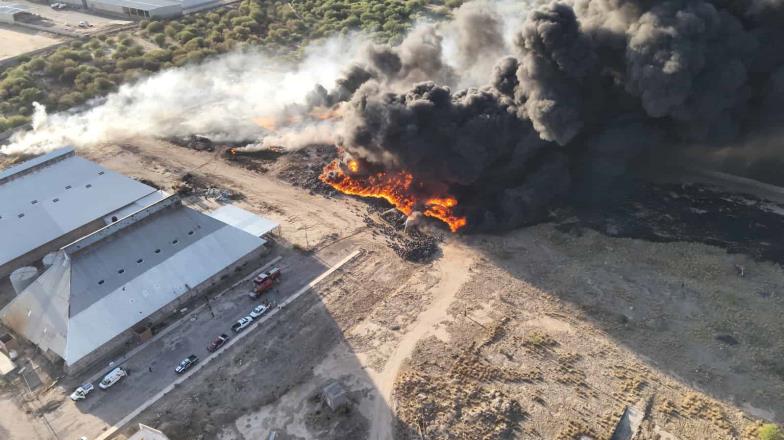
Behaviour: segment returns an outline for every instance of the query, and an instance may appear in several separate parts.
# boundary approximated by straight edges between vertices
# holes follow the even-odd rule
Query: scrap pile
[[[209,199],[213,199],[220,203],[227,203],[231,201],[241,200],[244,196],[240,193],[228,189],[215,187],[203,177],[188,173],[181,177],[180,182],[173,188],[180,196],[200,196]]]
[[[216,148],[210,139],[203,136],[195,135],[191,135],[189,136],[177,137],[169,138],[168,141],[176,145],[198,151],[204,151],[213,152]]]
[[[285,165],[278,174],[279,178],[295,186],[309,190],[311,194],[319,194],[329,197],[335,196],[338,192],[330,186],[321,181],[319,177],[325,165],[336,158],[336,152],[334,147],[327,145],[314,145],[307,148],[304,148],[287,155]]]
[[[424,263],[432,261],[437,255],[439,251],[439,238],[426,232],[417,229],[403,230],[404,219],[401,219],[397,212],[391,212],[387,210],[377,217],[366,213],[363,219],[365,223],[372,231],[373,235],[381,235],[385,242],[402,259],[413,262]],[[367,199],[370,213],[390,208],[383,201],[372,199]],[[379,222],[378,218],[384,220]]]

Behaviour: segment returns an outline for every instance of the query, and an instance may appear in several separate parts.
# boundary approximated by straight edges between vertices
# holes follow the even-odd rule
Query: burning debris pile
[[[365,171],[359,161],[350,158],[344,166],[340,161],[336,159],[326,166],[320,176],[321,180],[342,192],[346,194],[382,199],[387,201],[408,217],[416,213],[421,213],[426,216],[436,218],[447,224],[452,232],[456,232],[466,225],[466,218],[454,215],[454,209],[458,203],[456,199],[448,195],[434,195],[424,182],[416,181],[411,173],[404,171],[389,172],[383,171]]]
[[[443,60],[442,35],[435,26],[412,33],[400,47],[372,46],[362,61],[351,67],[331,92],[318,87],[309,98],[314,105],[343,104],[335,142],[348,159],[327,165],[321,179],[344,193],[385,199],[408,215],[416,210],[447,223],[451,230],[484,231],[511,228],[541,220],[556,201],[602,194],[647,153],[654,153],[666,165],[683,161],[683,156],[699,150],[702,157],[736,157],[732,151],[741,151],[747,165],[766,159],[781,162],[780,148],[749,148],[761,136],[778,136],[784,105],[784,53],[772,49],[784,35],[784,2],[683,0],[652,2],[644,0],[589,0],[549,4],[529,13],[509,55],[496,62],[488,85],[453,91],[460,78],[456,70]],[[480,60],[479,52],[495,53],[504,49],[500,18],[491,11],[460,10],[455,25],[459,27],[458,51],[464,58]],[[374,172],[352,171],[356,163]],[[480,21],[481,29],[466,25]]]

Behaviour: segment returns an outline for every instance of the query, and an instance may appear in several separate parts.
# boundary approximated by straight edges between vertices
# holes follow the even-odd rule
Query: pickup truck
[[[257,298],[266,291],[272,288],[274,284],[280,281],[281,275],[281,271],[277,266],[261,274],[254,278],[255,290],[248,295],[253,299]]]
[[[234,324],[232,326],[232,330],[236,333],[238,333],[243,330],[251,324],[253,320],[254,319],[249,316],[247,316],[242,318]]]
[[[181,361],[175,369],[176,374],[182,374],[194,365],[200,360],[196,355],[192,354],[186,358]]]
[[[77,388],[70,396],[71,400],[76,401],[85,399],[88,394],[93,391],[94,387],[91,383],[85,383]]]

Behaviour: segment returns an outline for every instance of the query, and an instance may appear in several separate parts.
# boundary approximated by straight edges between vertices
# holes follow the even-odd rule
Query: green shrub
[[[34,57],[27,63],[26,63],[28,68],[32,71],[36,72],[44,70],[46,66],[46,62],[43,58],[39,57]]]
[[[759,440],[784,440],[784,431],[778,426],[774,424],[763,424],[758,430],[758,434]]]
[[[166,42],[166,36],[163,34],[156,34],[153,38],[153,42],[154,42],[160,47],[164,47],[164,46]]]
[[[0,117],[0,131],[4,131],[15,127],[23,125],[30,122],[30,117],[22,115],[13,115],[6,118]]]
[[[82,103],[86,100],[82,93],[75,91],[64,94],[58,100],[58,106],[64,110],[73,107]]]
[[[197,34],[187,30],[182,30],[184,31],[179,32],[175,35],[175,39],[176,39],[181,43],[185,43],[192,39],[197,37]]]
[[[163,23],[159,21],[153,21],[148,24],[146,28],[147,32],[151,33],[152,34],[159,34],[163,33],[165,27]]]

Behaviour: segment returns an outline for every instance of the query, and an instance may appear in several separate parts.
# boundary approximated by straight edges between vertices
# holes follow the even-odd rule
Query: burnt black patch
[[[748,255],[755,259],[784,263],[784,241],[780,239],[784,234],[784,205],[749,195],[729,193],[702,184],[655,184],[647,182],[635,182],[630,185],[623,194],[612,198],[612,202],[586,207],[570,207],[559,213],[556,219],[558,230],[569,233],[578,233],[583,228],[589,228],[609,236],[641,239],[657,242],[698,242],[723,248],[729,252]]]

